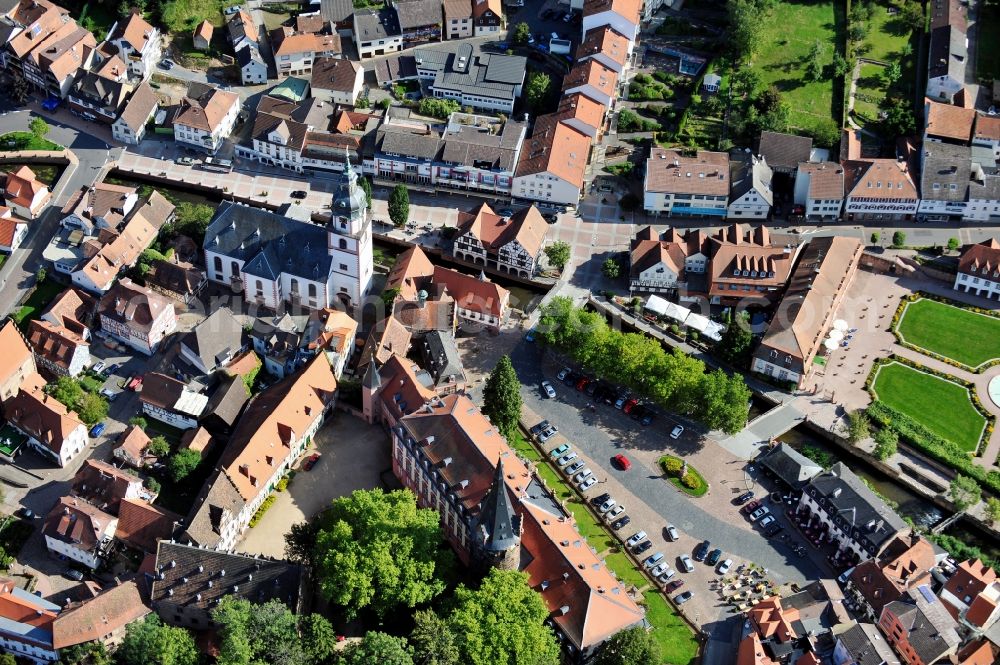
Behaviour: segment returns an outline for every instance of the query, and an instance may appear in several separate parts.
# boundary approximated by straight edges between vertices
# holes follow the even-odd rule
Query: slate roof
[[[209,400],[204,412],[205,416],[217,421],[230,428],[236,423],[243,408],[249,399],[242,378],[237,375],[224,380],[216,387]]]
[[[823,471],[822,467],[789,446],[782,442],[756,458],[757,463],[770,471],[789,486],[795,489],[799,489],[813,477]]]
[[[812,138],[774,132],[764,131],[760,136],[758,153],[764,157],[772,168],[794,170],[800,162],[809,162],[813,143]]]
[[[923,162],[921,170],[921,196],[922,200],[965,202],[971,178],[971,149],[967,146],[960,146],[932,141],[928,141],[923,144]]]
[[[442,21],[442,5],[440,0],[396,0],[392,3],[396,12],[401,29],[405,31],[432,25],[440,25]]]
[[[205,273],[189,263],[176,263],[172,261],[157,259],[150,264],[150,270],[144,278],[147,284],[154,285],[183,297],[194,294],[202,285],[205,279]]]
[[[132,85],[127,82],[121,82],[106,78],[94,72],[82,71],[73,82],[70,94],[93,105],[103,112],[112,115],[117,115],[132,90]]]
[[[889,603],[885,610],[893,614],[903,626],[903,636],[922,663],[934,663],[940,658],[956,650],[961,641],[956,629],[958,625],[927,585],[909,589],[909,599]]]
[[[220,543],[222,530],[226,525],[227,513],[230,520],[240,513],[246,503],[227,474],[221,471],[215,471],[202,487],[192,506],[191,511],[187,517],[184,534],[188,540],[197,545],[209,548],[215,548]]]
[[[495,552],[502,552],[519,545],[520,533],[520,518],[516,513],[505,482],[503,460],[501,457],[496,466],[491,486],[479,506],[479,512],[475,519],[471,538],[480,542],[485,550]]]
[[[960,28],[952,25],[945,25],[931,29],[928,65],[928,78],[949,77],[960,83],[964,83],[967,57],[966,35],[964,27]]]
[[[70,497],[61,497],[46,517],[42,530],[43,535],[68,544],[77,549],[87,552],[93,552],[98,549],[109,526],[116,518],[112,515],[83,500]]]
[[[321,226],[288,218],[262,209],[224,201],[206,231],[204,245],[206,250],[244,261],[243,273],[273,279],[282,272],[310,280],[325,280],[330,272],[331,258],[327,251],[326,230]]]
[[[516,87],[524,82],[527,59],[522,56],[511,56],[504,54],[477,52],[471,44],[463,42],[448,42],[417,50],[413,53],[418,71],[436,71],[432,87],[436,89],[457,91],[479,96],[500,99],[513,99]]]
[[[301,566],[287,562],[220,552],[160,540],[156,554],[155,578],[152,584],[151,599],[154,607],[159,603],[201,608],[206,611],[213,609],[217,600],[229,596],[247,599],[254,603],[264,603],[270,600],[279,600],[295,613],[300,608],[302,588],[307,574]]]
[[[425,334],[419,342],[424,367],[435,379],[436,385],[440,387],[458,384],[464,384],[465,380],[464,368],[453,335],[450,331],[431,330]]]
[[[204,366],[210,371],[214,369],[222,362],[235,355],[243,345],[244,334],[242,325],[227,307],[220,307],[201,322],[182,338],[182,344],[199,357]]]
[[[730,160],[730,167],[731,185],[729,198],[730,202],[736,201],[747,193],[755,190],[768,205],[773,204],[773,193],[771,187],[773,172],[764,159],[744,154],[738,159]]]
[[[841,529],[871,554],[875,555],[901,531],[908,528],[907,524],[890,508],[843,462],[838,462],[829,470],[813,478],[805,489],[812,497],[815,489],[815,498],[838,524],[843,520]]]
[[[375,10],[371,9],[354,10],[354,32],[362,42],[370,42],[400,36],[401,32],[395,11],[388,9]]]
[[[867,623],[856,623],[847,630],[839,634],[838,638],[849,655],[855,665],[899,665],[899,661],[875,624]]]
[[[321,0],[320,9],[320,13],[324,20],[336,23],[340,23],[346,21],[355,12],[352,0]]]

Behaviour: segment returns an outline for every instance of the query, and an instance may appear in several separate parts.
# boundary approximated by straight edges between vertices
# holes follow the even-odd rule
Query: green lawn
[[[857,81],[857,85],[854,108],[855,113],[862,115],[866,120],[877,121],[880,107],[885,97],[884,84],[882,78],[883,67],[868,62],[861,65],[860,75]]]
[[[56,296],[64,290],[64,286],[50,279],[46,279],[36,288],[12,318],[19,327],[25,329],[30,321],[38,318]]]
[[[988,44],[982,44],[976,51],[976,74],[978,79],[983,80],[996,78],[1000,77],[1000,49],[995,48],[992,43]],[[1000,0],[985,0],[979,5],[978,34],[983,36],[990,35],[995,36],[1000,35]]]
[[[906,342],[949,358],[973,368],[1000,356],[1000,319],[929,299],[920,299],[908,305],[896,329]]]
[[[881,4],[876,4],[865,42],[869,47],[864,57],[889,63],[898,61],[902,58],[905,47],[912,37],[912,32],[899,13],[891,14],[887,13],[887,7]],[[897,7],[902,6],[903,2],[890,2],[892,6]],[[912,59],[916,60],[916,50],[911,55]]]
[[[83,28],[95,34],[99,42],[105,34],[107,34],[113,24],[118,20],[117,5],[111,8],[111,3],[105,4],[96,0],[91,0],[82,5],[78,15],[75,9],[71,10],[71,14],[75,17]]]
[[[623,552],[614,552],[609,554],[604,558],[607,565],[623,583],[627,587],[633,586],[640,588],[650,584],[647,578],[637,570],[631,559]]]
[[[880,369],[873,385],[873,395],[889,406],[913,418],[938,435],[954,443],[968,452],[974,452],[978,448],[986,420],[975,408],[965,387],[899,363],[890,363]]]
[[[698,643],[688,626],[658,592],[648,591],[643,594],[647,611],[646,617],[652,627],[652,632],[655,638],[660,645],[662,655],[667,663],[671,665],[686,665],[695,661],[698,651]]]
[[[0,150],[5,151],[34,150],[58,151],[63,149],[63,147],[53,142],[43,138],[39,138],[30,132],[19,131],[17,132],[10,132],[0,136]]]
[[[762,45],[753,63],[754,69],[760,74],[763,86],[776,86],[790,107],[789,130],[810,129],[831,118],[840,121],[840,109],[833,110],[833,80],[826,79],[814,82],[805,80],[805,66],[811,49],[817,41],[824,47],[823,63],[832,63],[834,45],[840,38],[836,32],[843,22],[843,7],[835,8],[834,2],[797,2],[786,0],[776,6],[770,19],[765,22]]]

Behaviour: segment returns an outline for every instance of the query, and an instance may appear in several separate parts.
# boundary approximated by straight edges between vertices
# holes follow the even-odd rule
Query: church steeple
[[[484,565],[506,569],[517,569],[520,557],[520,543],[521,525],[520,518],[515,511],[504,479],[503,462],[501,458],[497,464],[493,481],[487,494],[481,502],[479,514],[476,518],[474,532],[476,557]]]

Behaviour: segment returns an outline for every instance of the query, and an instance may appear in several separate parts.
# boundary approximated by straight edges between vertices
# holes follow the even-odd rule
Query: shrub
[[[276,496],[272,493],[264,500],[259,508],[249,521],[249,526],[254,527],[260,520],[271,506],[276,500]]]
[[[701,483],[700,479],[692,472],[687,472],[681,479],[682,484],[686,487],[690,489],[696,489],[700,487]]]
[[[666,472],[671,475],[678,475],[683,465],[682,460],[672,457],[667,457],[663,463],[663,467]]]
[[[289,481],[289,476],[284,476],[277,482],[276,486],[276,490],[280,492],[286,491]]]

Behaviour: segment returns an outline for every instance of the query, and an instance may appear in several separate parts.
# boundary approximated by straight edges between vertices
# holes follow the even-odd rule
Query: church
[[[325,227],[307,219],[300,219],[237,203],[223,201],[206,231],[203,249],[209,279],[244,294],[248,302],[276,310],[286,304],[314,309],[337,307],[352,308],[362,303],[371,286],[373,268],[372,231],[366,195],[358,184],[358,177],[348,161],[344,172],[336,175],[330,218]]]

